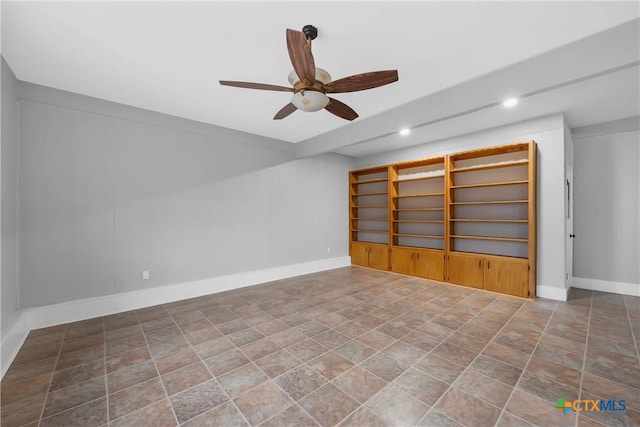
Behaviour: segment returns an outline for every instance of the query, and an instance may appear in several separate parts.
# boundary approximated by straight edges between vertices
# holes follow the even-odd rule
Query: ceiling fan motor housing
[[[317,37],[318,31],[316,27],[312,25],[305,25],[302,29],[302,31],[305,35],[308,40],[313,40]]]

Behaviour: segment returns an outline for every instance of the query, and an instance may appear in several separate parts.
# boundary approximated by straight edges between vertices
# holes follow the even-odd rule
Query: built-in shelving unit
[[[526,297],[535,297],[536,211],[536,159],[537,153],[535,141],[518,143],[450,154],[446,156],[419,160],[350,172],[350,236],[352,263],[391,270],[398,272]]]

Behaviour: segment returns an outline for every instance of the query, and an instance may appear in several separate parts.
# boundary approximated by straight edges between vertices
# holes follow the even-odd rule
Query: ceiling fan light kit
[[[293,92],[291,102],[285,106],[274,116],[274,120],[283,119],[297,110],[308,112],[313,112],[325,109],[335,115],[347,120],[353,120],[359,116],[355,111],[345,104],[326,95],[329,93],[341,93],[352,92],[370,89],[392,83],[398,80],[397,70],[388,70],[363,73],[332,81],[330,75],[326,70],[316,67],[311,50],[311,41],[317,37],[317,28],[311,25],[305,25],[301,31],[286,29],[287,46],[293,69],[287,79],[293,88],[282,86],[248,82],[220,80],[221,85],[253,89]]]

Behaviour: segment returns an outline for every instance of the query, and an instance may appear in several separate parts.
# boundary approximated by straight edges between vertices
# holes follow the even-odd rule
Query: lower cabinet
[[[529,297],[529,269],[528,260],[524,259],[470,254],[451,253],[447,260],[447,274],[445,280],[452,283],[523,297]]]
[[[398,273],[417,276],[420,277],[440,281],[444,280],[444,253],[440,251],[420,249],[396,247],[392,247],[391,254],[391,270]]]
[[[352,242],[350,254],[352,262],[352,264],[364,266],[384,270],[389,270],[389,251],[387,245],[374,244],[358,242]]]

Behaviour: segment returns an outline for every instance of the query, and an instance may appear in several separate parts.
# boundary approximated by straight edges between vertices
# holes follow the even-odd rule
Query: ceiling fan
[[[333,81],[327,71],[316,67],[311,50],[311,41],[317,37],[317,28],[311,25],[307,25],[300,31],[286,29],[286,35],[288,52],[294,70],[289,74],[288,80],[293,87],[289,87],[258,83],[222,80],[218,82],[222,85],[244,88],[277,91],[294,92],[291,102],[286,105],[274,116],[274,120],[283,119],[298,109],[309,112],[317,111],[323,108],[337,116],[350,121],[358,117],[357,113],[347,105],[326,95],[328,94],[352,92],[374,88],[389,84],[398,80],[397,70],[389,70],[361,73]]]

